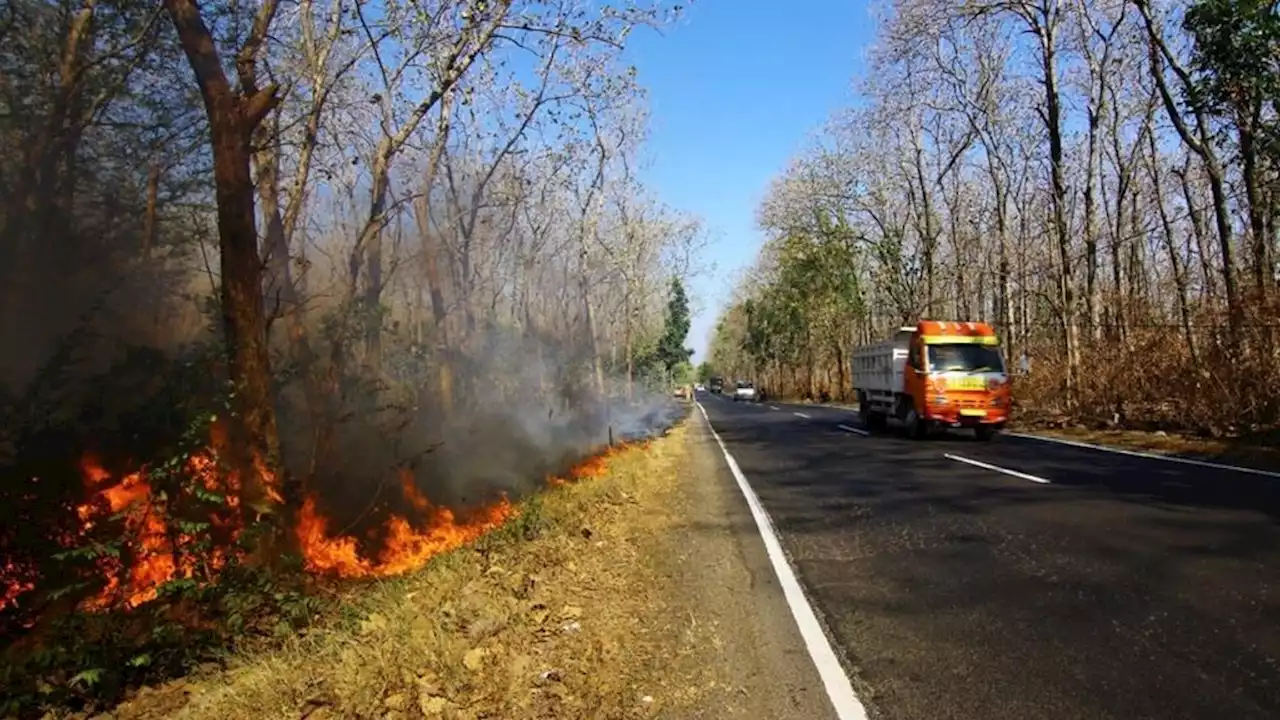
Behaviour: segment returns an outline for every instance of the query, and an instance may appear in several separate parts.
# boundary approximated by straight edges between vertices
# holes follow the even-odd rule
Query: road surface
[[[865,434],[854,413],[842,409],[772,403],[746,404],[699,392],[707,417],[767,511],[791,565],[872,715],[891,719],[1182,718],[1280,719],[1280,479],[1005,436],[982,444],[967,433],[914,442],[892,427],[882,434]]]

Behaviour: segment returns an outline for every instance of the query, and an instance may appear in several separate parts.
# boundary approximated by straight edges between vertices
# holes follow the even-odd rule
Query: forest
[[[553,0],[381,0],[204,0],[2,0],[0,9],[0,190],[0,501],[8,510],[0,532],[1,716],[110,701],[139,683],[181,673],[223,648],[293,633],[317,616],[321,578],[376,578],[406,572],[514,517],[516,500],[606,443],[639,437],[671,421],[670,382],[687,369],[688,280],[697,273],[704,231],[698,219],[662,203],[644,183],[647,96],[625,54],[629,37],[672,24],[680,7],[641,0],[602,5]]]
[[[921,319],[984,321],[996,325],[1015,384],[1016,413],[1025,422],[1176,431],[1211,436],[1256,436],[1274,432],[1280,407],[1276,269],[1280,110],[1280,18],[1275,3],[1255,0],[891,0],[878,8],[876,41],[855,81],[857,102],[833,115],[773,183],[757,212],[767,242],[715,325],[708,364],[726,376],[753,377],[774,396],[851,399],[848,365],[852,347],[888,337],[894,327]]]

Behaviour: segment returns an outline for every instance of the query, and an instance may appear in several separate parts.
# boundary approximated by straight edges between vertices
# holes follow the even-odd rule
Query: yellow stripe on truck
[[[926,335],[922,337],[924,344],[966,344],[995,345],[999,344],[998,338],[994,336]]]

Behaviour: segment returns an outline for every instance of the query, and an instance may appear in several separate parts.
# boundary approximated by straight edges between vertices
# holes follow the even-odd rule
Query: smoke
[[[579,344],[559,342],[511,327],[478,328],[465,348],[452,356],[454,389],[450,410],[439,392],[440,362],[428,358],[406,338],[391,336],[384,347],[383,377],[380,383],[355,383],[340,403],[332,448],[313,451],[310,440],[318,430],[298,402],[302,394],[294,390],[283,395],[291,400],[282,404],[280,418],[288,468],[308,479],[308,490],[336,530],[355,535],[384,525],[389,513],[412,515],[400,487],[408,470],[417,489],[435,504],[463,511],[493,502],[503,495],[513,501],[543,487],[547,477],[559,474],[609,444],[648,438],[673,425],[683,410],[667,396],[634,383],[631,400],[627,400],[625,376],[606,375],[606,397],[596,398],[594,369],[589,353]]]

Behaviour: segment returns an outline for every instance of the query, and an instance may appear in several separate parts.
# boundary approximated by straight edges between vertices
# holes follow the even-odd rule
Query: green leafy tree
[[[703,361],[697,366],[696,375],[697,381],[701,383],[707,383],[714,374],[714,368],[709,362]]]
[[[864,311],[860,279],[863,259],[855,248],[856,235],[843,220],[819,212],[810,226],[777,236],[769,245],[771,262],[767,279],[748,297],[729,309],[718,323],[710,354],[717,367],[738,377],[750,377],[785,394],[817,395],[824,390],[841,396],[849,389],[845,371],[852,339],[850,329]],[[819,367],[835,367],[835,377],[828,382],[819,379]],[[778,373],[786,367],[785,376]]]
[[[1252,243],[1254,276],[1258,290],[1265,294],[1272,283],[1274,260],[1272,224],[1276,205],[1275,169],[1280,158],[1280,13],[1274,0],[1198,0],[1188,8],[1184,17],[1184,27],[1194,39],[1192,62],[1195,78],[1187,99],[1189,103],[1228,120],[1234,127],[1247,203]]]
[[[682,363],[687,363],[693,351],[684,346],[690,327],[690,314],[687,296],[680,278],[672,278],[663,333],[654,352],[657,363],[670,375],[673,375],[677,366]]]

